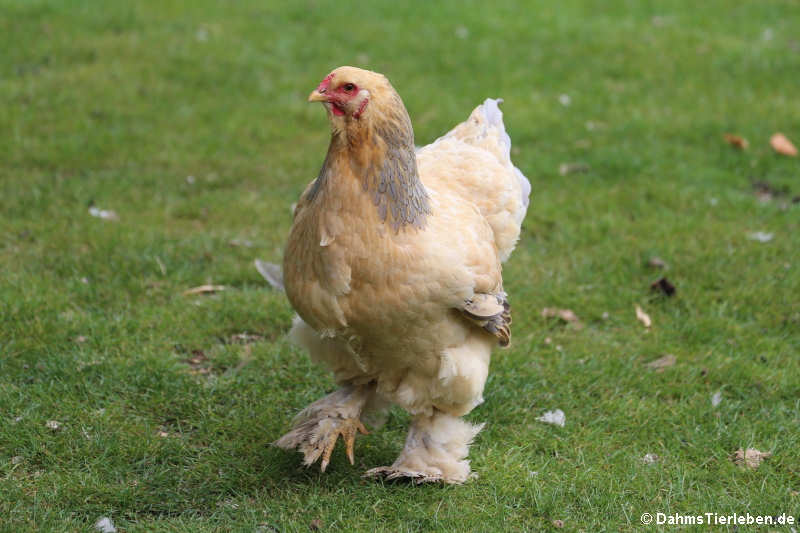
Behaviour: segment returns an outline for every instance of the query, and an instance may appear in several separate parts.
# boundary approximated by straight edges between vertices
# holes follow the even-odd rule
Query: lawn
[[[800,514],[800,159],[777,155],[768,141],[779,130],[800,145],[800,10],[795,0],[487,2],[211,1],[119,2],[0,0],[0,477],[0,531],[90,531],[101,516],[125,532],[454,531],[551,531],[563,520],[563,531],[674,531],[676,526],[641,525],[641,514]],[[302,467],[299,455],[271,447],[298,410],[334,387],[331,378],[284,338],[294,315],[282,292],[271,289],[252,265],[255,258],[279,263],[291,220],[290,207],[323,163],[329,133],[323,110],[304,98],[334,66],[351,63],[387,74],[406,102],[419,144],[426,144],[461,120],[486,96],[502,96],[515,162],[531,180],[534,192],[520,243],[504,272],[514,311],[513,346],[496,352],[482,405],[467,418],[488,423],[470,452],[477,479],[462,486],[415,486],[361,480],[363,470],[391,462],[402,446],[409,417],[394,410],[384,428],[358,440],[354,468],[338,448],[326,474]],[[730,456],[741,447],[772,453],[756,470],[735,465]],[[545,306],[573,310],[581,324],[541,317]],[[563,428],[536,419],[553,408],[566,412]],[[663,275],[678,289],[672,298],[649,289]],[[750,147],[739,151],[723,140],[725,132],[747,137]],[[183,294],[204,283],[228,288],[213,294]],[[659,370],[647,365],[669,353],[676,363]],[[118,221],[90,215],[89,207],[115,211]],[[653,319],[649,329],[635,318],[637,304]]]

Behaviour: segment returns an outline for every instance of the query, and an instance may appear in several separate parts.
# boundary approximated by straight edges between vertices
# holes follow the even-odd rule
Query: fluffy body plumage
[[[309,100],[324,101],[333,130],[327,157],[318,177],[307,188],[297,206],[284,260],[285,291],[298,314],[290,336],[308,350],[313,360],[326,364],[350,396],[344,393],[300,414],[295,429],[276,444],[302,450],[309,465],[322,455],[324,470],[337,436],[330,431],[330,418],[348,426],[348,450],[363,411],[398,404],[415,416],[405,449],[393,466],[370,471],[375,475],[461,483],[468,478],[467,446],[479,429],[457,419],[481,403],[492,347],[509,342],[510,311],[502,285],[501,262],[508,258],[519,236],[531,186],[510,161],[510,140],[502,123],[502,114],[493,99],[475,109],[468,119],[434,143],[418,150],[414,146],[412,123],[399,96],[383,75],[346,66],[332,71]],[[358,397],[357,407],[342,415],[342,394],[352,403]]]

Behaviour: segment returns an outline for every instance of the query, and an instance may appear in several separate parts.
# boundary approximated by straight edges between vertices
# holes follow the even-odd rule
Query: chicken
[[[355,437],[368,432],[362,421],[394,404],[403,407],[413,418],[402,453],[392,465],[369,470],[365,476],[410,479],[416,482],[462,483],[471,476],[467,449],[482,427],[460,419],[481,403],[493,346],[509,344],[511,315],[501,276],[501,263],[509,257],[517,241],[528,204],[530,183],[510,161],[510,139],[505,130],[497,100],[487,99],[467,120],[430,145],[416,150],[410,119],[399,95],[383,75],[352,67],[340,67],[329,74],[309,96],[309,101],[324,103],[333,133],[320,175],[306,188],[297,205],[285,253],[283,269],[286,294],[297,313],[289,338],[332,371],[340,388],[298,413],[292,430],[276,442],[277,446],[302,452],[306,466],[320,460],[324,472],[339,436],[343,437],[348,458],[353,463]]]

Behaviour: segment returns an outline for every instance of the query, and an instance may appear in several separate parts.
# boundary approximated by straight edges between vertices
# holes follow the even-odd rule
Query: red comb
[[[334,77],[334,73],[330,73],[329,75],[324,78],[317,88],[318,92],[322,93],[326,92],[330,84],[333,77]]]

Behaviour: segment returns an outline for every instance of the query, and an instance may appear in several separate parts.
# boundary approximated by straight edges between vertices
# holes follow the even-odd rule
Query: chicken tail
[[[531,190],[531,183],[512,162],[510,157],[511,147],[511,139],[506,131],[503,119],[503,114],[498,105],[503,103],[503,99],[487,98],[484,103],[475,108],[467,121],[460,124],[446,134],[444,138],[453,137],[469,144],[482,148],[496,156],[500,163],[512,170],[520,189],[520,201],[523,208],[519,220],[520,224],[529,204],[529,198]]]
[[[456,192],[475,204],[492,227],[501,261],[505,261],[510,255],[519,237],[521,225],[527,211],[531,189],[531,183],[511,161],[511,140],[505,128],[502,112],[499,107],[500,99],[487,98],[484,102],[473,110],[468,119],[431,144],[418,150],[417,156],[424,183],[436,187],[439,183],[449,191]],[[450,165],[445,177],[433,167],[444,164]]]

